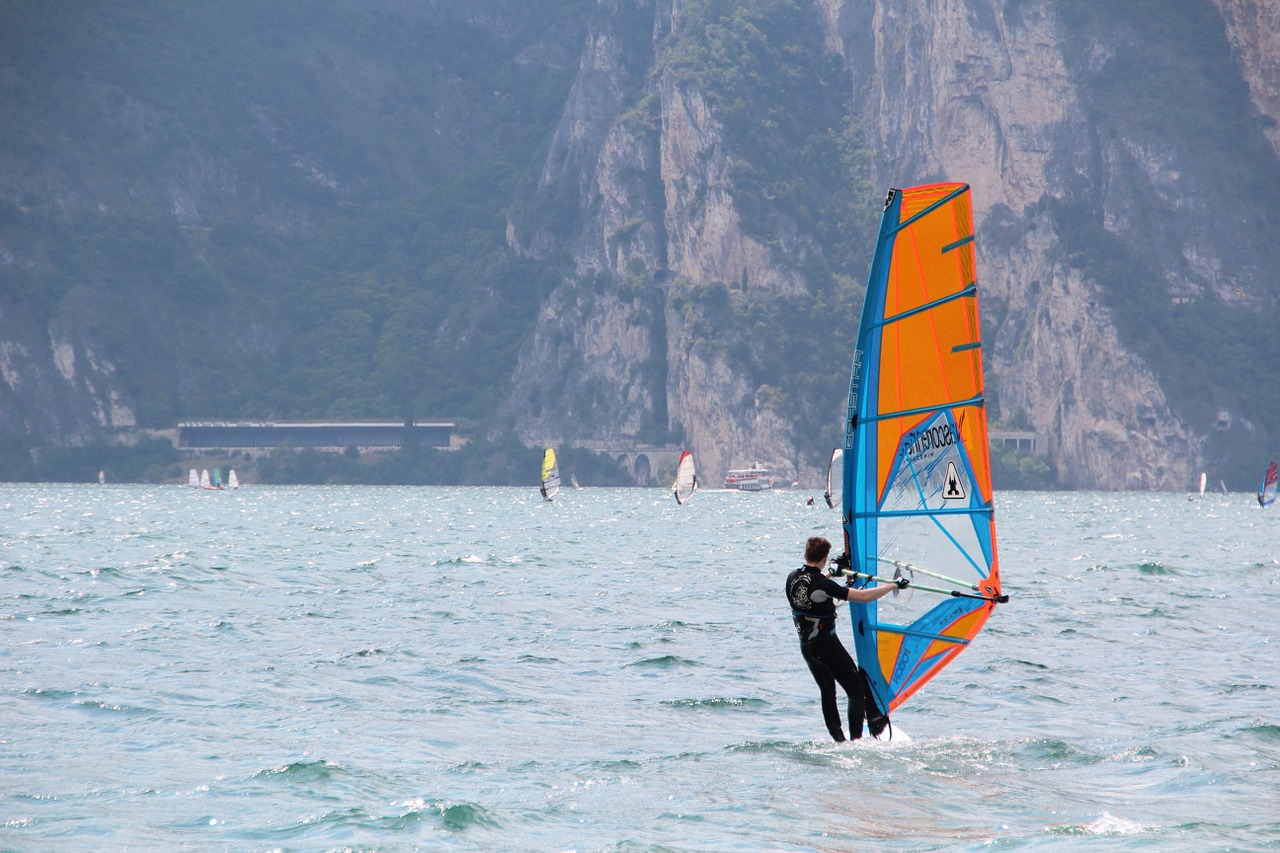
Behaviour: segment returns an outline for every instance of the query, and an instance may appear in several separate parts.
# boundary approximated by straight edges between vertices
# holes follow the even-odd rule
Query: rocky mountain
[[[1280,360],[1265,344],[1276,325],[1280,219],[1280,1],[1264,0],[1132,0],[599,0],[568,3],[474,0],[221,6],[197,12],[139,0],[108,5],[9,3],[0,25],[0,297],[0,430],[72,441],[117,427],[162,426],[187,417],[461,417],[474,433],[598,449],[676,445],[694,449],[704,481],[756,460],[813,485],[838,434],[861,292],[885,188],[961,179],[973,185],[992,422],[1041,434],[1055,479],[1073,488],[1187,490],[1204,469],[1244,490],[1275,448]]]
[[[823,38],[796,45],[839,57],[852,114],[868,146],[874,188],[960,178],[974,186],[984,310],[993,342],[987,351],[994,419],[1042,433],[1059,481],[1079,488],[1187,489],[1205,465],[1242,477],[1258,457],[1232,453],[1270,435],[1260,406],[1205,377],[1196,383],[1169,381],[1179,359],[1212,360],[1227,356],[1158,337],[1179,326],[1177,316],[1210,301],[1227,313],[1275,311],[1277,251],[1275,198],[1257,190],[1276,186],[1277,3],[1181,3],[1175,17],[1163,5],[966,0],[939,4],[902,0],[823,0],[811,8],[792,3],[795,14],[814,14]],[[732,165],[745,146],[724,127],[712,93],[680,75],[668,57],[681,49],[680,31],[698,4],[653,4],[654,67],[632,99],[592,97],[591,78],[637,79],[615,59],[626,54],[619,9],[634,17],[636,4],[601,4],[542,182],[572,181],[580,195],[583,222],[559,246],[573,256],[573,272],[545,309],[518,367],[518,386],[536,388],[535,376],[563,376],[578,388],[627,389],[626,397],[610,393],[610,423],[631,435],[665,390],[667,415],[717,477],[728,465],[762,458],[813,483],[821,457],[798,446],[793,415],[798,407],[834,408],[834,400],[787,397],[781,410],[750,368],[697,336],[691,315],[660,306],[698,288],[750,279],[753,290],[783,299],[807,288],[801,255],[824,250],[821,243],[785,215],[747,227]],[[534,408],[518,427],[528,437],[574,436],[585,425],[581,408]],[[624,280],[632,263],[650,286],[587,301],[575,295],[582,277],[606,271]],[[550,164],[569,162],[559,147],[569,140],[593,140],[594,158],[578,147],[571,176]],[[666,362],[665,383],[637,383],[628,366]],[[760,23],[783,4],[741,4],[735,15]],[[554,241],[511,228],[513,247]],[[529,397],[516,394],[514,410],[530,411]],[[833,182],[847,192],[867,191],[854,182]],[[1272,359],[1259,378],[1275,377]],[[749,133],[770,134],[762,120]]]

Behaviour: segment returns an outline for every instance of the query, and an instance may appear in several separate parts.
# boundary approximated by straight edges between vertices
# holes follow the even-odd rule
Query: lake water
[[[1010,603],[999,607],[976,643],[894,715],[894,727],[910,739],[834,745],[824,731],[815,687],[800,657],[781,586],[810,534],[838,537],[837,513],[802,505],[811,492],[737,493],[704,490],[682,508],[663,490],[582,488],[543,504],[535,488],[254,487],[213,493],[178,486],[0,486],[0,849],[19,851],[182,850],[877,851],[1280,850],[1280,506],[1262,510],[1251,495],[1002,493],[997,496],[1000,560]]]

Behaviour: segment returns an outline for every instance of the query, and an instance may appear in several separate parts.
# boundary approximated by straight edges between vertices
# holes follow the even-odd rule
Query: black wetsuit
[[[824,575],[815,567],[803,566],[787,575],[786,592],[800,640],[802,655],[820,689],[822,713],[828,730],[837,743],[845,740],[840,718],[835,687],[838,682],[847,695],[851,739],[862,738],[865,703],[863,675],[836,635],[836,602],[845,600],[845,588]]]

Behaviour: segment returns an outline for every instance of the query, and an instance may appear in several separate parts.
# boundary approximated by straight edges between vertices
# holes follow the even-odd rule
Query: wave
[[[45,700],[60,700],[72,698],[77,695],[75,691],[52,688],[28,688],[22,691],[22,695]]]
[[[423,824],[434,824],[451,833],[460,834],[476,828],[492,829],[500,827],[500,822],[490,810],[479,804],[467,801],[427,801],[419,797],[397,804],[403,810],[381,815],[373,814],[359,806],[335,808],[290,824],[246,833],[249,838],[292,838],[313,836],[327,838],[334,829],[358,829],[376,832],[418,832]]]
[[[1280,725],[1268,723],[1258,723],[1240,728],[1239,733],[1253,739],[1269,744],[1273,744],[1280,743]]]
[[[119,714],[130,715],[147,715],[155,713],[153,709],[98,700],[81,700],[73,703],[75,707],[93,713]]]
[[[714,697],[703,699],[690,699],[668,700],[661,701],[659,705],[682,709],[708,709],[719,710],[723,709],[736,710],[754,710],[768,706],[769,703],[762,699],[751,697]]]
[[[1101,816],[1094,820],[1087,823],[1052,826],[1048,828],[1051,834],[1072,836],[1125,835],[1132,835],[1150,832],[1158,828],[1153,824],[1144,824],[1128,819],[1111,815],[1105,811]]]
[[[332,780],[335,776],[345,771],[341,765],[330,763],[321,759],[313,761],[300,761],[264,770],[254,774],[252,778],[266,780],[282,780],[298,782],[326,782]]]
[[[700,666],[699,662],[673,655],[665,655],[657,657],[650,658],[634,662],[626,666],[666,668],[685,666],[693,667]]]

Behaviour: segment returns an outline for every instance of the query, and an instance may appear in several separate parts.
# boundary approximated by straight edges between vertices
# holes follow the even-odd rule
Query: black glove
[[[851,566],[851,561],[848,553],[844,553],[837,557],[836,557],[834,562],[837,574],[849,573]]]
[[[905,577],[900,577],[896,580],[896,584],[899,590],[906,589],[910,586],[910,581]]]

